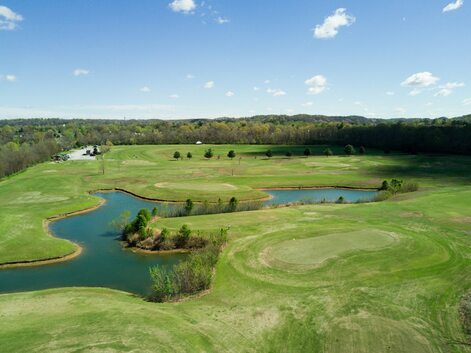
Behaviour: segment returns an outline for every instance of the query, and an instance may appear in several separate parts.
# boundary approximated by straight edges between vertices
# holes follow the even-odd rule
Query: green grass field
[[[217,266],[212,290],[205,295],[177,303],[154,304],[127,293],[101,288],[69,288],[0,295],[0,352],[303,352],[374,353],[471,352],[461,325],[458,308],[460,299],[471,287],[471,157],[387,155],[373,151],[364,156],[341,156],[281,157],[288,150],[301,154],[305,147],[212,145],[216,157],[209,161],[202,158],[206,146],[173,146],[115,146],[106,157],[106,173],[102,175],[99,161],[74,161],[63,163],[44,163],[0,182],[0,263],[37,260],[65,255],[74,251],[74,244],[47,235],[42,224],[45,218],[97,205],[98,199],[88,194],[90,190],[121,188],[146,197],[175,200],[226,200],[233,196],[246,200],[264,198],[261,187],[337,186],[378,187],[383,179],[399,178],[420,183],[421,191],[397,196],[384,202],[346,205],[326,204],[276,208],[229,214],[160,219],[154,226],[177,229],[184,223],[196,230],[211,230],[230,225],[229,241]],[[193,153],[193,160],[172,161],[174,150]],[[269,160],[262,155],[269,148],[279,155]],[[239,155],[232,161],[224,156],[233,148]],[[313,146],[312,150],[319,155],[326,146]]]

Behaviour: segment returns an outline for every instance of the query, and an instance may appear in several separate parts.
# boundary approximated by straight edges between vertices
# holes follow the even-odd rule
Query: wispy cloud
[[[326,39],[335,37],[338,33],[340,27],[352,25],[356,20],[354,16],[348,15],[345,8],[340,8],[335,11],[332,15],[325,18],[323,24],[317,25],[314,29],[314,37],[320,39]]]
[[[147,93],[151,91],[151,89],[147,86],[143,86],[145,87],[142,87],[139,89],[141,93],[142,92]]]
[[[268,88],[266,92],[269,94],[270,94],[275,97],[285,96],[286,94],[286,92],[280,89],[274,89]]]
[[[75,77],[87,75],[91,72],[89,70],[80,68],[78,68],[73,71],[73,74]]]
[[[11,74],[6,74],[8,75],[0,75],[0,81],[14,82],[18,79],[17,78],[16,76]]]
[[[236,94],[235,93],[231,91],[227,91],[225,95],[228,97],[232,97]]]
[[[177,94],[173,94],[169,95],[169,98],[174,99],[178,99],[179,97],[179,95]]]
[[[440,88],[439,91],[435,93],[435,97],[436,96],[446,97],[452,94],[454,89],[462,87],[466,86],[465,85],[463,82],[449,82],[439,87]]]
[[[215,83],[214,81],[209,81],[205,83],[204,86],[205,89],[210,89],[214,87]]]
[[[464,3],[464,0],[457,0],[454,2],[452,2],[445,6],[442,11],[445,12],[453,11],[458,9],[462,7]]]
[[[17,28],[19,22],[23,21],[23,17],[19,14],[16,13],[9,8],[5,6],[0,6],[0,30],[13,30]]]
[[[463,105],[468,106],[466,105],[471,105],[471,98],[466,98],[468,99],[465,99],[462,101]]]
[[[188,79],[193,79],[196,77],[192,74],[187,74],[186,77]]]
[[[194,10],[196,9],[196,4],[194,0],[173,0],[169,5],[172,11],[177,12],[181,12],[186,14],[190,13]]]
[[[227,18],[223,17],[220,16],[215,19],[215,22],[219,24],[220,24],[220,25],[229,23],[231,21]]]

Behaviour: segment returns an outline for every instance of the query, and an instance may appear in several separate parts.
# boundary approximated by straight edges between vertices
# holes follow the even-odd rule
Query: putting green
[[[372,229],[366,229],[366,230],[337,233],[301,239],[293,239],[280,242],[270,247],[266,248],[261,255],[270,266],[290,269],[299,267],[299,269],[316,266],[331,258],[340,256],[348,252],[362,250],[370,250],[383,248],[392,244],[398,237],[394,234],[385,232],[380,230]]]

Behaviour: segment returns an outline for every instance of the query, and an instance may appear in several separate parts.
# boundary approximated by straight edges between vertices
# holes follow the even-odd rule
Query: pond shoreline
[[[58,263],[71,260],[77,257],[82,253],[83,249],[80,245],[74,242],[67,240],[68,241],[75,245],[76,249],[71,253],[60,256],[43,259],[32,260],[18,261],[8,262],[0,264],[0,269],[8,269],[21,267],[25,267],[40,266]],[[93,211],[97,209],[106,203],[106,200],[100,199],[98,204],[87,208],[75,211],[63,213],[61,214],[46,218],[43,222],[43,228],[48,236],[63,239],[58,237],[50,231],[49,226],[50,223],[58,220],[77,215],[87,213]]]
[[[79,244],[68,240],[77,247],[73,252],[60,256],[35,260],[13,261],[0,264],[0,270],[22,267],[28,267],[48,265],[68,261],[80,256],[83,250]],[[43,228],[49,236],[59,238],[49,230],[49,223],[62,219],[94,211],[106,203],[106,200],[100,198],[98,204],[84,209],[65,213],[46,218],[43,222]],[[184,201],[168,200],[143,196],[122,188],[117,187],[115,188],[108,188],[88,191],[89,196],[100,192],[104,193],[111,192],[122,192],[138,199],[152,202],[169,203],[184,203]],[[268,187],[254,188],[254,190],[313,190],[332,189],[355,190],[368,190],[373,191],[379,189],[371,188],[367,188],[343,186],[308,186],[306,187]],[[189,253],[184,249],[160,250],[148,250],[136,247],[128,248],[135,253],[152,254]],[[273,195],[267,195],[265,198],[246,200],[241,200],[240,203],[249,202],[264,202],[272,199]],[[288,207],[296,205],[288,203],[280,206]],[[202,201],[195,201],[195,203],[202,203]]]

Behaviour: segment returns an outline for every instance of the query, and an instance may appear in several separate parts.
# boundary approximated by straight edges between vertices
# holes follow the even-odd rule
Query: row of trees
[[[0,147],[0,178],[16,173],[24,169],[37,163],[49,160],[53,155],[61,151],[61,146],[57,143],[55,139],[46,139],[33,143],[24,143],[20,144],[16,142],[12,141],[9,142]]]
[[[265,116],[244,119],[190,120],[169,121],[153,120],[133,120],[127,121],[105,120],[62,120],[56,119],[46,120],[14,120],[0,121],[0,145],[13,141],[17,143],[36,143],[45,139],[55,139],[63,149],[85,145],[102,145],[109,141],[116,145],[131,144],[193,144],[197,141],[219,144],[289,144],[303,145],[326,144],[344,145],[349,144],[387,150],[397,150],[407,152],[429,152],[471,154],[471,123],[469,119],[401,120],[390,121],[365,119],[360,117],[276,116]]]

